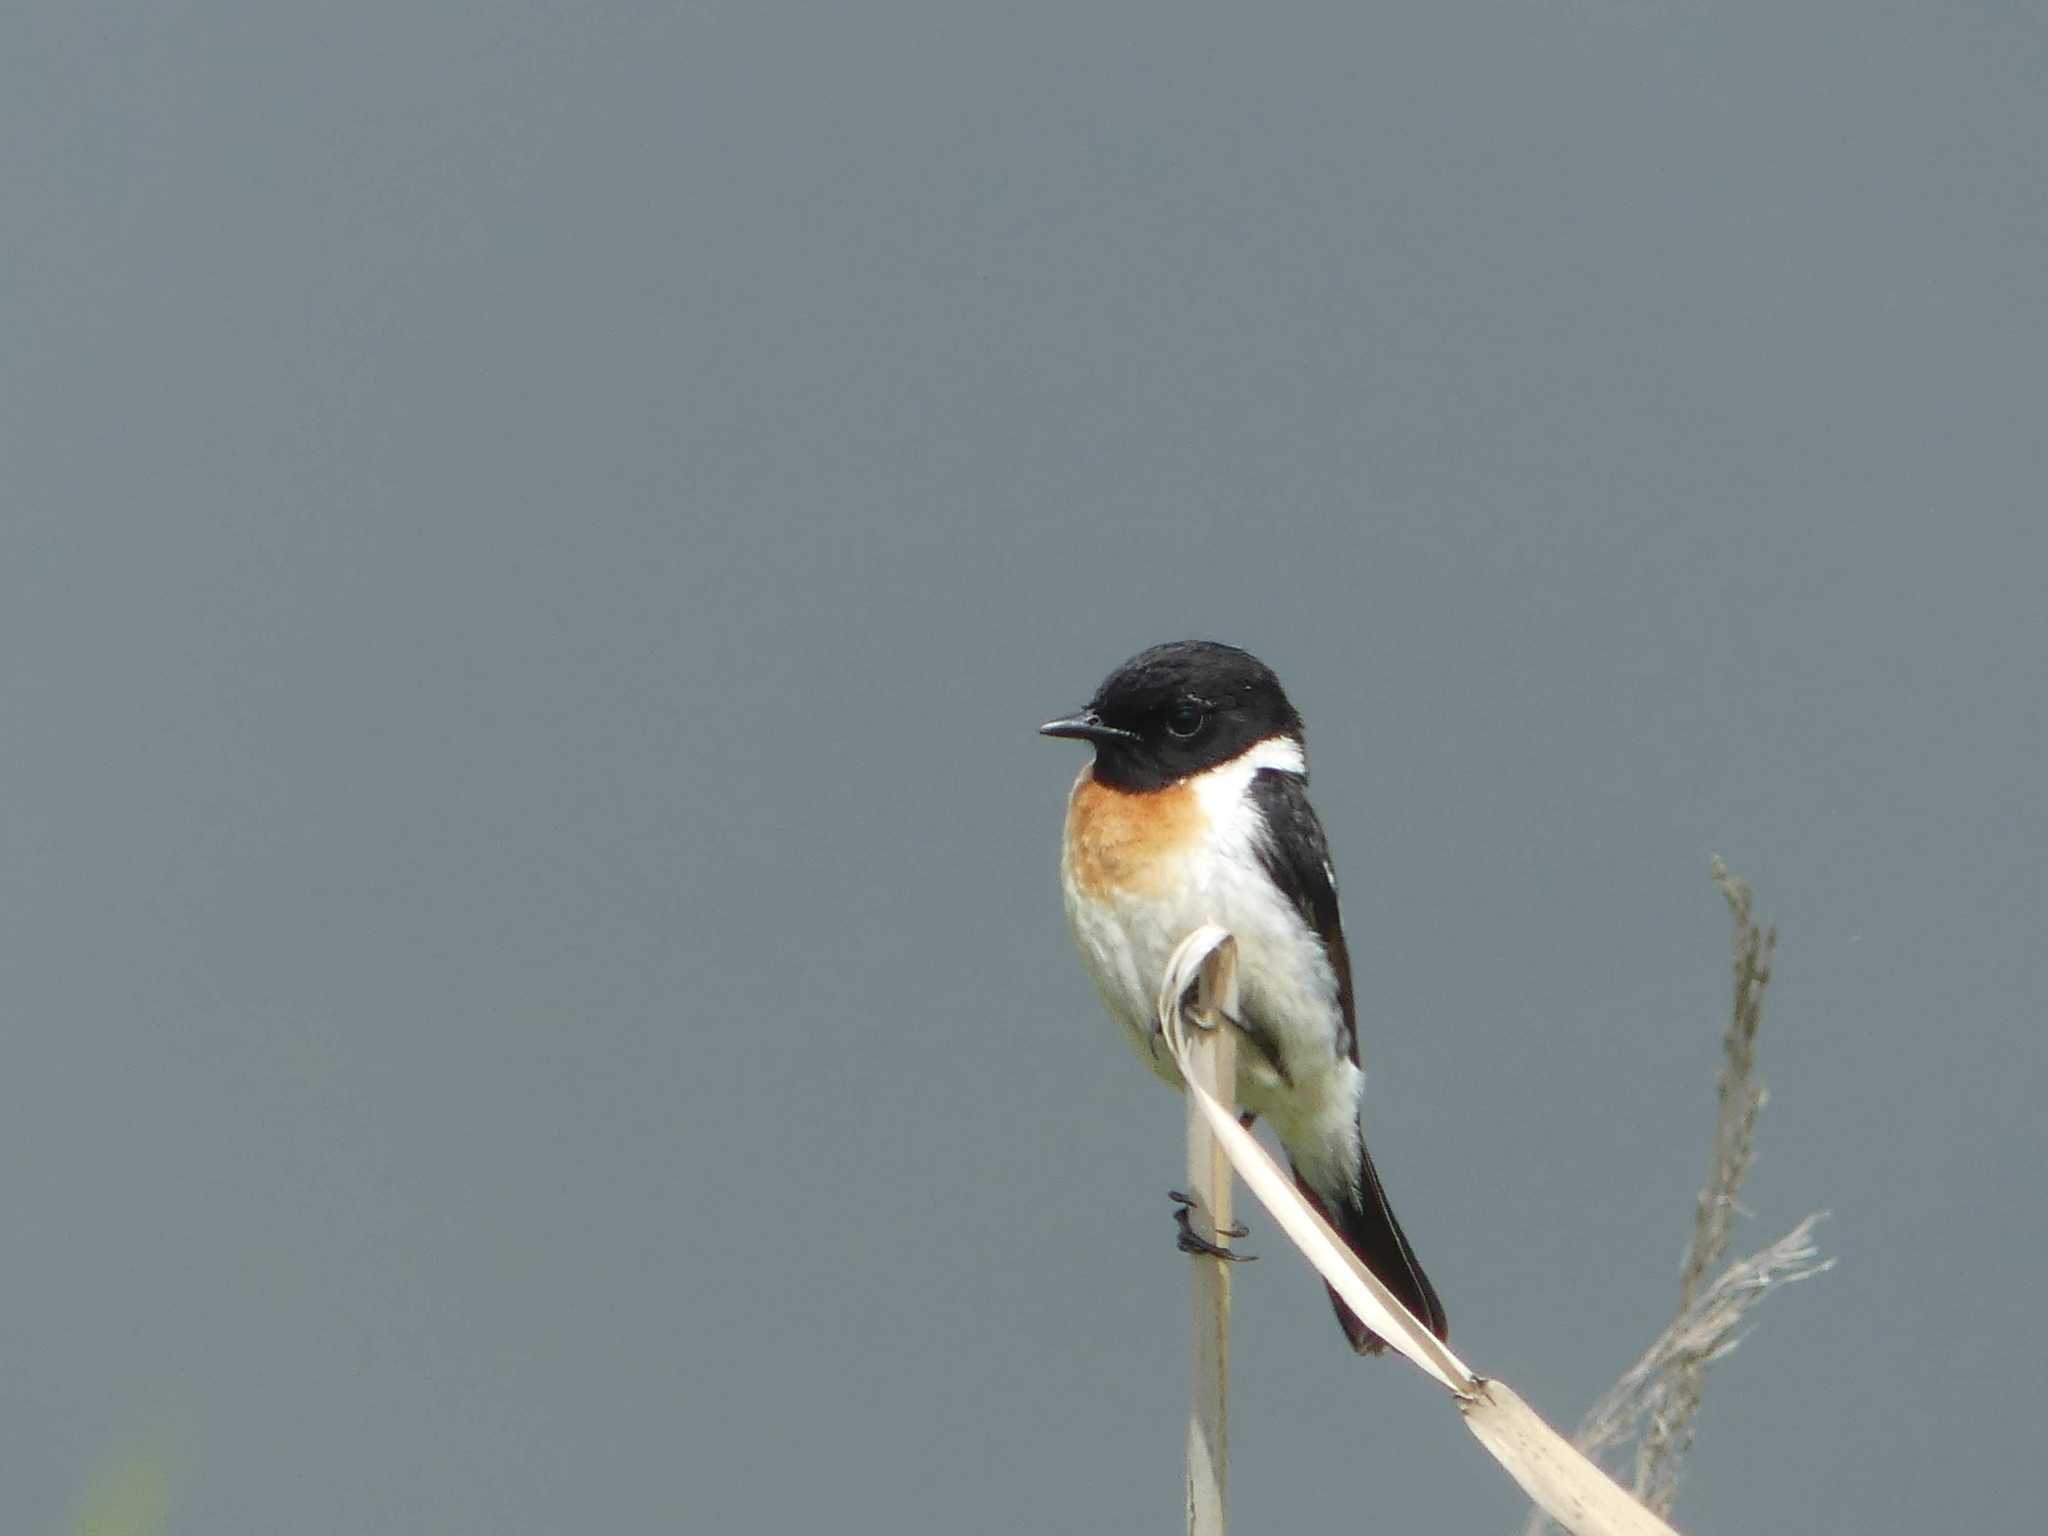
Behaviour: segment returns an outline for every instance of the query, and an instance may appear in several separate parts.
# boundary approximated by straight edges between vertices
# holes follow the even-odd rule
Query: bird
[[[1156,1022],[1155,1001],[1170,956],[1182,938],[1205,922],[1220,925],[1237,938],[1242,1038],[1235,1094],[1248,1122],[1263,1117],[1282,1141],[1297,1185],[1363,1262],[1437,1338],[1448,1341],[1447,1315],[1390,1205],[1364,1138],[1360,1117],[1365,1081],[1359,1051],[1354,987],[1327,837],[1308,796],[1304,723],[1271,668],[1246,651],[1220,642],[1191,640],[1152,646],[1112,670],[1082,711],[1042,724],[1040,734],[1094,746],[1069,792],[1059,866],[1066,916],[1085,968],[1131,1048],[1163,1081],[1185,1087]],[[1330,1291],[1346,1339],[1358,1354],[1379,1354],[1385,1343]]]

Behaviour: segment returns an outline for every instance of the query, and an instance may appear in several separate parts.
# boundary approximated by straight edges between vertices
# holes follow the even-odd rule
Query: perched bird
[[[1066,912],[1087,969],[1132,1048],[1162,1079],[1179,1088],[1182,1079],[1156,1027],[1155,997],[1177,942],[1206,922],[1232,931],[1239,946],[1240,1020],[1246,1044],[1239,1054],[1237,1097],[1242,1108],[1271,1122],[1290,1159],[1297,1183],[1373,1273],[1441,1339],[1449,1336],[1444,1311],[1391,1209],[1364,1141],[1359,1116],[1365,1078],[1359,1062],[1353,986],[1326,837],[1308,798],[1303,724],[1273,671],[1247,652],[1218,642],[1184,641],[1149,648],[1111,672],[1083,712],[1042,725],[1041,734],[1093,743],[1095,760],[1082,768],[1070,794],[1060,865]],[[1354,1350],[1378,1354],[1385,1344],[1332,1293],[1339,1319]]]

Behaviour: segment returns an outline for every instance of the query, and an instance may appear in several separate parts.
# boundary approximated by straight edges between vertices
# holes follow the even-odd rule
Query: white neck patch
[[[1239,755],[1188,780],[1213,825],[1228,834],[1252,815],[1244,799],[1254,775],[1267,768],[1302,777],[1306,772],[1305,752],[1298,738],[1279,734],[1258,742]]]
[[[1288,735],[1276,735],[1256,743],[1243,754],[1220,767],[1219,772],[1246,764],[1250,773],[1270,768],[1300,776],[1306,774],[1305,752],[1299,739]]]

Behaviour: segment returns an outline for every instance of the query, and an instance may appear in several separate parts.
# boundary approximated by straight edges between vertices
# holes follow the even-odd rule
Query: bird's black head
[[[1273,672],[1255,657],[1235,647],[1208,641],[1183,641],[1156,646],[1136,655],[1109,675],[1082,713],[1041,726],[1041,734],[1092,741],[1097,749],[1095,776],[1098,781],[1128,790],[1159,789],[1233,759],[1258,742],[1276,736],[1302,737],[1302,723]]]

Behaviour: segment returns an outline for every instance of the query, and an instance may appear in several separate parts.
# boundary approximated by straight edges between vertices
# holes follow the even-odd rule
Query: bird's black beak
[[[1136,733],[1105,724],[1093,710],[1085,710],[1077,714],[1045,723],[1039,729],[1041,734],[1048,737],[1085,740],[1100,743],[1116,741],[1137,741],[1141,739]]]

